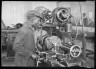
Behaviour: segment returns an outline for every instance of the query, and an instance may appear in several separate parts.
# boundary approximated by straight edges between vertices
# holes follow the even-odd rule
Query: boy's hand
[[[33,54],[31,55],[33,59],[39,58],[39,55],[35,54]]]

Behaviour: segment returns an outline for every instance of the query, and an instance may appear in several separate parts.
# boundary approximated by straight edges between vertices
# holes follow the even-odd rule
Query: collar
[[[31,26],[27,24],[27,25],[33,32],[35,30],[33,26],[32,28]]]

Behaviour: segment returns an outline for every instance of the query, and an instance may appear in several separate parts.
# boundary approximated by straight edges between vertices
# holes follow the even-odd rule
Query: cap
[[[43,18],[41,14],[37,11],[33,10],[31,10],[27,12],[27,16],[34,15],[38,17]]]

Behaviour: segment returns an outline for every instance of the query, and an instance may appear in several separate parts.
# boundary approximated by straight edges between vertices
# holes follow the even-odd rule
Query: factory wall
[[[81,14],[80,13],[80,7],[79,2],[63,2],[57,1],[59,2],[54,1],[48,2],[50,1],[38,1],[40,2],[36,1],[2,1],[2,19],[6,26],[13,26],[10,24],[24,23],[26,20],[25,16],[26,14],[25,13],[29,10],[31,10],[39,6],[43,6],[51,10],[51,11],[58,6],[59,7],[66,7],[71,8],[71,12],[74,17],[74,19],[75,17],[77,21],[80,21]],[[95,2],[94,1],[88,2],[90,1],[86,2],[80,2],[81,6],[82,13],[87,13],[87,17],[89,17],[89,12],[92,12],[92,17],[90,18],[94,23],[94,19],[95,7]]]
[[[22,23],[23,24],[26,20],[25,15],[27,14],[25,14],[28,10],[32,10],[39,6],[43,6],[51,10],[52,10],[57,7],[57,5],[56,1],[52,2],[54,1],[48,2],[50,1],[44,1],[46,2],[42,1],[37,2],[39,1],[2,1],[2,19],[6,26],[8,26],[12,27],[12,24]]]

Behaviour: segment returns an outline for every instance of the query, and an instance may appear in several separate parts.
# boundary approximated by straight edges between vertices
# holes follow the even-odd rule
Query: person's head
[[[86,17],[86,13],[83,13],[83,17]]]
[[[21,23],[17,23],[16,26],[17,29],[21,28],[23,25]]]
[[[42,15],[38,12],[34,10],[30,10],[32,11],[28,11],[27,14],[27,19],[28,23],[32,26],[32,25],[35,26],[39,26],[41,24],[42,20]]]

